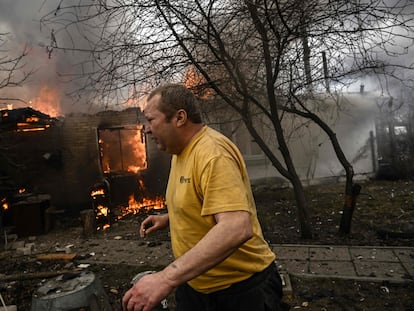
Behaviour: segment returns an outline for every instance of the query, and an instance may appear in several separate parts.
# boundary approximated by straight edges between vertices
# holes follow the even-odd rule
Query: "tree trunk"
[[[350,186],[352,187],[346,187],[346,189],[351,188],[351,190],[350,191],[346,191],[345,195],[343,213],[341,219],[339,230],[339,234],[342,235],[346,235],[350,233],[351,229],[352,217],[356,203],[358,195],[360,194],[361,186],[358,184],[353,184]]]
[[[295,108],[285,109],[287,111],[302,116],[302,117],[310,119],[316,123],[328,136],[334,149],[336,155],[339,161],[343,167],[346,175],[345,193],[343,213],[339,230],[340,234],[349,234],[350,230],[350,225],[352,217],[353,210],[356,203],[356,199],[359,194],[361,188],[360,185],[354,184],[353,183],[354,172],[351,163],[347,159],[340,145],[335,133],[323,120],[313,113],[306,109],[302,102],[296,97],[295,97],[301,106],[306,111],[301,111]]]
[[[297,177],[290,180],[293,186],[295,198],[297,203],[297,207],[298,219],[300,227],[301,234],[301,238],[308,239],[312,239],[312,233],[310,224],[310,220],[308,209],[308,204],[305,195],[304,189],[300,179],[296,176]]]

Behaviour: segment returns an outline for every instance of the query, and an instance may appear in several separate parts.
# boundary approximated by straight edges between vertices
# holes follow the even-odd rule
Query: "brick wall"
[[[97,129],[101,127],[113,127],[142,124],[143,117],[139,109],[132,108],[122,111],[107,111],[92,115],[86,114],[72,114],[67,116],[56,125],[44,131],[34,132],[9,132],[4,134],[2,145],[6,143],[8,147],[6,154],[18,167],[8,165],[7,172],[15,180],[30,191],[51,194],[52,205],[69,210],[77,210],[90,204],[90,188],[93,184],[102,179],[102,173],[100,168],[97,135]],[[148,169],[144,174],[146,179],[150,180],[154,187],[153,191],[163,193],[168,172],[164,169],[168,166],[169,157],[160,154],[149,141],[148,148],[150,154],[149,159]],[[163,162],[163,167],[158,165]]]

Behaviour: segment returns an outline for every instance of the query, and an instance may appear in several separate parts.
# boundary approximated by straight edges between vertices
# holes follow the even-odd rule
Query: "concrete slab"
[[[309,256],[309,248],[306,246],[273,246],[272,250],[276,255],[276,259],[279,260],[289,259],[298,260],[306,260]]]
[[[405,262],[402,263],[402,264],[405,269],[406,269],[408,274],[408,278],[414,280],[414,262],[409,262],[411,263]]]
[[[347,261],[311,261],[309,264],[309,270],[311,274],[323,275],[332,276],[343,276],[356,277],[356,272],[354,266],[351,262]]]
[[[401,263],[392,262],[362,261],[354,261],[356,271],[358,276],[367,277],[372,277],[392,279],[401,280],[407,280],[407,274],[405,269]]]
[[[310,247],[309,250],[310,256],[310,260],[333,260],[346,261],[351,260],[351,257],[349,252],[349,248],[344,246],[328,246],[324,247]]]
[[[277,254],[276,262],[280,270],[293,274],[306,276],[325,277],[335,277],[356,279],[387,280],[399,282],[414,281],[414,248],[407,247],[391,248],[393,247],[357,246],[303,245],[272,245],[272,249]]]
[[[351,256],[354,261],[362,260],[365,261],[370,261],[391,262],[399,262],[399,258],[397,257],[393,251],[393,249],[387,248],[358,248],[354,247],[350,249]]]
[[[395,251],[394,252],[401,262],[414,262],[414,249],[400,248],[402,249],[397,248],[393,250]]]
[[[309,273],[309,261],[303,260],[304,261],[298,260],[276,260],[276,262],[277,266],[280,271],[286,271],[289,273],[293,273],[302,274]]]
[[[158,245],[150,246],[146,243],[136,240],[114,240],[110,239],[106,240],[104,245],[97,243],[97,241],[90,239],[87,243],[81,247],[77,247],[78,254],[81,250],[82,251],[88,254],[93,253],[96,255],[92,256],[80,261],[84,263],[91,263],[95,262],[112,264],[117,263],[121,263],[133,265],[140,265],[163,266],[167,265],[171,262],[173,257],[172,254],[170,244],[166,242]]]

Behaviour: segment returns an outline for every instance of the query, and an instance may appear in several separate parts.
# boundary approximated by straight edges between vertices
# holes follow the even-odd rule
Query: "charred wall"
[[[57,123],[54,127],[41,131],[22,132],[10,131],[1,132],[2,157],[0,171],[3,176],[9,176],[20,189],[25,189],[31,192],[42,192],[46,188],[48,184],[54,184],[60,180],[59,172],[62,168],[61,154],[60,153],[61,148],[60,144],[61,138],[61,124]]]

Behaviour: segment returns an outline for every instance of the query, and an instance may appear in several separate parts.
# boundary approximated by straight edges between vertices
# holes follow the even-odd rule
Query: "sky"
[[[75,60],[73,55],[59,51],[52,51],[50,57],[47,48],[51,42],[51,30],[41,26],[40,19],[48,12],[56,8],[58,1],[44,0],[0,0],[0,33],[7,33],[7,40],[1,48],[8,51],[10,56],[15,56],[23,51],[25,47],[29,50],[28,56],[24,60],[26,71],[34,71],[29,80],[19,87],[8,88],[0,90],[0,98],[16,98],[26,102],[16,101],[10,101],[0,100],[0,110],[6,104],[12,104],[14,109],[23,106],[30,106],[43,112],[55,116],[72,112],[82,112],[88,108],[80,105],[75,105],[71,99],[64,94],[68,91],[68,85],[63,82],[61,77],[59,77],[58,72],[70,71],[70,66]]]
[[[58,73],[71,72],[73,65],[80,60],[79,55],[75,56],[73,53],[55,50],[48,54],[47,48],[51,43],[51,30],[41,25],[40,20],[47,13],[56,9],[59,4],[60,0],[0,0],[0,33],[8,35],[2,37],[8,39],[0,49],[20,54],[26,46],[29,52],[28,56],[24,59],[26,71],[35,70],[34,74],[22,86],[0,90],[0,98],[16,98],[26,102],[0,100],[0,109],[4,108],[5,104],[13,104],[14,108],[28,105],[52,116],[63,115],[72,112],[91,112],[90,107],[80,102],[76,103],[69,97],[65,95],[69,90],[70,84],[64,83]],[[377,79],[367,79],[347,90],[353,92],[359,90],[359,84],[365,84],[365,91],[372,91],[379,86]]]

